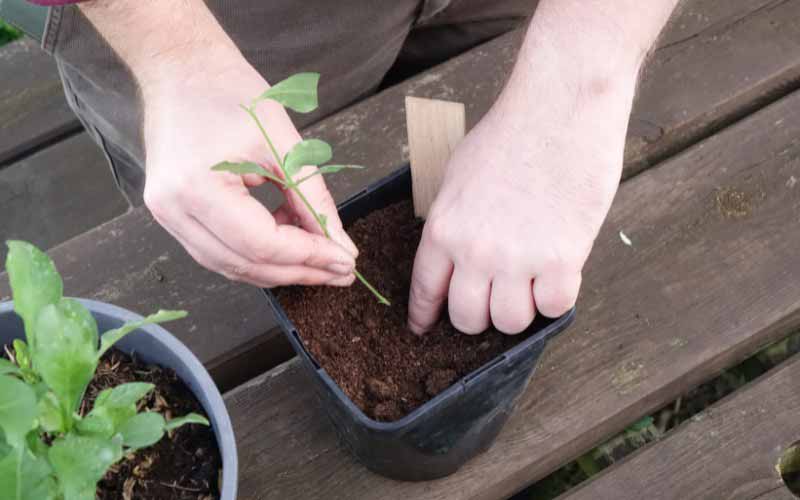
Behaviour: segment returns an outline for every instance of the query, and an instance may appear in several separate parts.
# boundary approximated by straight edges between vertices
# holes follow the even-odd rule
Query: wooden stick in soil
[[[425,219],[444,179],[448,159],[458,143],[465,136],[465,105],[461,103],[407,96],[405,100],[408,136],[415,216]]]

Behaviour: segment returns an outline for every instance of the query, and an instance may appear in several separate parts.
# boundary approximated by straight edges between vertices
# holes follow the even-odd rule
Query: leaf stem
[[[242,109],[246,111],[255,122],[269,146],[280,168],[284,175],[285,181],[284,185],[296,193],[307,209],[313,216],[327,238],[332,240],[327,228],[327,224],[313,207],[300,189],[299,184],[316,174],[312,174],[296,182],[287,174],[283,161],[277,151],[269,136],[258,117],[252,108],[241,105]],[[381,304],[389,306],[391,305],[390,301],[386,298],[372,285],[368,282],[358,270],[354,269],[353,273],[371,293],[373,293]]]

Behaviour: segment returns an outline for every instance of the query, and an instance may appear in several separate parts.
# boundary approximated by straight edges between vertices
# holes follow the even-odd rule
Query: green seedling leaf
[[[14,351],[14,356],[19,367],[24,370],[28,370],[31,369],[31,361],[30,356],[29,349],[26,343],[20,339],[15,339],[12,344]]]
[[[40,458],[46,458],[49,451],[49,445],[42,441],[42,440],[37,429],[33,429],[27,436],[26,440],[28,449],[35,457]]]
[[[154,384],[134,382],[120,385],[112,389],[107,389],[101,392],[95,400],[92,411],[78,424],[78,429],[81,434],[88,435],[96,435],[109,438],[118,432],[122,425],[136,415],[136,406],[138,402],[142,398],[154,388]]]
[[[15,448],[24,448],[25,436],[35,427],[35,420],[38,415],[38,411],[35,392],[27,384],[14,377],[3,375],[0,379],[0,424],[5,436],[5,441]]]
[[[146,412],[135,415],[120,427],[119,432],[123,439],[123,443],[126,447],[136,449],[153,445],[164,436],[166,422],[161,414],[153,412]]]
[[[328,165],[321,167],[316,171],[296,182],[299,185],[317,175],[329,174],[336,173],[344,169],[363,169],[363,166],[351,165]]]
[[[51,475],[51,469],[46,459],[33,455],[22,447],[7,454],[0,462],[0,500],[51,500],[55,498],[56,492],[56,485]]]
[[[37,325],[38,345],[34,355],[34,366],[46,384],[55,394],[61,404],[63,414],[68,418],[77,410],[85,390],[92,377],[97,366],[97,327],[90,313],[79,302],[69,299],[64,299],[57,305],[48,305],[41,312]]]
[[[57,434],[63,433],[66,429],[66,424],[62,410],[58,399],[53,392],[47,392],[40,398],[38,403],[39,417],[39,425],[45,432]]]
[[[48,455],[50,463],[54,469],[65,500],[94,500],[96,484],[111,466],[122,458],[122,442],[121,438],[106,439],[92,436],[81,436],[73,434],[68,435],[53,442]]]
[[[6,262],[6,268],[9,278],[15,310],[24,322],[28,343],[34,351],[36,347],[35,328],[40,312],[45,306],[57,304],[61,300],[63,293],[63,283],[52,261],[45,253],[28,243],[20,241],[7,241],[8,251]]]
[[[329,161],[332,157],[332,151],[331,146],[323,141],[316,139],[311,139],[302,141],[294,146],[285,157],[284,166],[287,176],[291,178],[304,166],[309,165],[317,166]]]
[[[149,324],[154,324],[177,320],[187,316],[187,311],[169,311],[162,310],[141,320],[128,323],[119,328],[109,331],[102,335],[100,350],[98,354],[98,358],[102,356],[105,352],[126,335],[140,328]]]
[[[253,174],[265,177],[284,186],[285,182],[258,164],[251,162],[234,163],[225,161],[226,162],[221,162],[212,167],[212,171],[224,172],[228,172],[239,175]]]
[[[155,387],[153,383],[134,382],[132,383],[126,383],[113,388],[102,391],[96,400],[94,407],[102,406],[116,408],[135,405]]]
[[[165,431],[171,431],[180,427],[184,425],[191,424],[196,424],[208,426],[210,425],[209,421],[204,417],[195,413],[191,413],[185,416],[173,419],[167,422],[165,426]]]
[[[5,359],[0,358],[0,375],[19,375],[21,372],[19,368],[13,363]]]
[[[300,113],[307,113],[315,110],[318,106],[318,102],[317,89],[320,76],[318,73],[300,73],[291,76],[273,86],[254,100],[253,104],[268,99],[273,100],[288,108]]]

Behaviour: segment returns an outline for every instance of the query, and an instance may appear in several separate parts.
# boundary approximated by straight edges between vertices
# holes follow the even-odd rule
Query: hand
[[[548,317],[558,317],[573,307],[579,292],[582,269],[615,194],[620,177],[627,123],[634,87],[628,83],[617,89],[613,82],[604,82],[577,96],[551,89],[538,96],[548,95],[548,99],[538,99],[535,91],[524,96],[505,94],[471,133],[461,142],[450,159],[445,182],[429,214],[415,261],[409,304],[409,328],[417,334],[428,330],[436,321],[447,298],[451,323],[463,333],[474,334],[486,331],[491,321],[498,330],[511,335],[528,328],[537,311]],[[521,114],[520,109],[535,110]]]
[[[226,69],[186,75],[175,86],[161,79],[157,85],[149,85],[144,88],[147,173],[144,199],[155,219],[178,240],[199,264],[230,279],[265,287],[293,284],[346,286],[352,284],[357,250],[344,231],[333,200],[321,175],[303,183],[302,190],[314,207],[328,218],[328,228],[335,242],[325,238],[316,221],[292,192],[285,192],[288,201],[273,214],[249,194],[248,188],[263,184],[266,178],[253,175],[242,176],[210,170],[219,161],[257,161],[277,175],[281,174],[262,136],[239,105],[250,101],[268,88],[267,82],[243,60]],[[281,106],[267,102],[259,105],[258,113],[281,155],[302,139]],[[304,176],[314,171],[314,167],[307,167],[298,174]]]

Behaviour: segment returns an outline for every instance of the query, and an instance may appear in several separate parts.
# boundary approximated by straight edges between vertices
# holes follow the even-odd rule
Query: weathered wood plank
[[[295,359],[227,396],[239,442],[242,461],[240,492],[241,498],[458,499],[497,499],[506,497],[539,478],[723,369],[800,325],[800,232],[795,231],[800,215],[800,121],[800,93],[795,93],[676,157],[631,179],[622,186],[586,269],[575,326],[552,342],[535,378],[493,448],[447,479],[426,483],[401,483],[379,478],[354,462],[339,444],[333,430],[314,401],[310,387],[301,375]],[[623,230],[633,242],[625,246],[618,233]]]
[[[800,357],[795,357],[775,372],[738,391],[687,422],[665,438],[608,469],[589,482],[564,496],[563,500],[589,500],[611,498],[618,500],[720,499],[737,500],[795,498],[782,483],[775,467],[784,451],[800,438],[800,391],[797,384],[800,379]]]
[[[99,225],[126,212],[129,206],[117,189],[105,157],[86,134],[81,134],[56,144],[0,170],[0,263],[5,261],[6,249],[1,240],[13,238],[30,241],[42,248],[50,248]]]
[[[151,219],[142,207],[109,224],[79,237],[51,253],[65,273],[72,277],[71,294],[109,299],[142,312],[182,302],[195,313],[192,319],[171,326],[172,330],[196,350],[223,388],[245,381],[291,355],[264,307],[259,290],[222,281],[197,266]],[[785,2],[770,10],[762,8],[774,2],[745,0],[690,0],[663,40],[666,60],[660,63],[658,53],[650,64],[659,68],[648,73],[642,84],[642,96],[637,100],[634,117],[644,117],[664,132],[656,137],[648,127],[632,126],[625,171],[634,172],[650,159],[672,149],[674,131],[691,124],[704,133],[710,129],[699,124],[726,123],[726,112],[748,108],[747,99],[772,94],[789,81],[799,65],[798,50],[789,50],[799,39],[795,25],[787,24],[800,10],[800,1]],[[339,201],[408,162],[403,105],[406,95],[458,100],[467,104],[468,125],[473,124],[489,107],[501,87],[515,54],[517,35],[512,32],[331,117],[305,131],[308,136],[322,137],[332,143],[338,159],[368,165],[367,169],[331,177],[331,188]],[[174,279],[145,285],[130,276],[144,276],[155,263]],[[646,90],[660,79],[668,79],[673,71],[682,71],[683,80],[660,86],[661,91]],[[732,64],[737,52],[772,63]],[[782,30],[763,32],[770,19],[764,16],[778,16]],[[703,99],[683,102],[681,96],[693,94],[703,88]],[[0,297],[9,295],[6,283],[0,277]],[[114,234],[126,234],[129,241],[116,241]],[[750,29],[762,33],[762,40],[751,36]],[[680,102],[680,109],[664,103]],[[111,283],[116,292],[106,293]],[[724,68],[725,79],[717,74]],[[706,43],[707,36],[717,37]]]
[[[54,60],[37,46],[35,42],[28,39],[21,39],[0,48],[0,72],[2,82],[0,84],[0,167],[52,140],[81,129],[79,121],[67,105]]]

